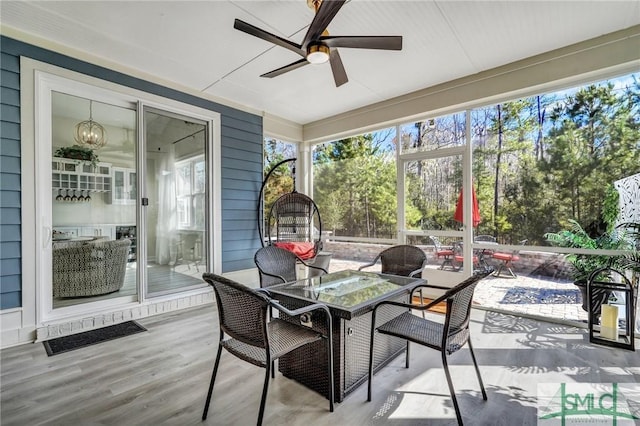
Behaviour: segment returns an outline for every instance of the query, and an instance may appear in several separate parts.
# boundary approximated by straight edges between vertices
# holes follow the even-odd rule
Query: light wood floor
[[[175,266],[161,265],[152,263],[147,266],[147,277],[149,289],[149,293],[165,293],[196,286],[207,286],[201,277],[205,267],[196,268],[193,263],[183,263]],[[53,298],[53,309],[57,308],[109,299],[125,296],[131,296],[137,294],[137,273],[136,269],[138,264],[133,262],[128,264],[125,274],[124,283],[121,289],[115,292],[103,295],[86,297],[64,298]]]
[[[217,317],[213,304],[181,312],[165,314],[139,320],[149,331],[48,358],[40,342],[0,351],[0,425],[199,425],[218,340]],[[472,339],[489,398],[485,403],[481,398],[468,350],[463,349],[450,357],[451,372],[466,425],[536,425],[537,384],[569,382],[606,383],[640,383],[640,356],[636,353],[589,344],[586,330],[477,310],[472,315]],[[405,369],[402,355],[374,377],[374,400],[366,403],[366,384],[350,395],[330,414],[326,399],[279,374],[270,383],[264,425],[393,425],[447,425],[456,423],[439,355],[434,351],[413,345],[411,352],[411,369]],[[250,425],[256,422],[264,371],[224,352],[206,425]]]

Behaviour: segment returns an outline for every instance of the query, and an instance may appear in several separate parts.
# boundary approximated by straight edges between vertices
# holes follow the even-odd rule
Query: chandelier
[[[74,138],[77,143],[81,145],[85,145],[94,149],[98,149],[104,146],[106,143],[107,136],[106,131],[103,126],[92,120],[92,102],[90,99],[90,115],[89,119],[78,123],[75,127],[75,133]]]

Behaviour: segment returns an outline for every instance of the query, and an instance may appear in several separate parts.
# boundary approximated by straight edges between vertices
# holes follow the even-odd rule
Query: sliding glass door
[[[204,285],[201,277],[208,264],[206,221],[208,195],[206,142],[208,131],[206,122],[156,109],[144,108],[144,131],[146,158],[146,169],[145,180],[146,196],[144,200],[146,215],[146,273],[149,296],[161,295]]]
[[[41,86],[40,133],[46,136],[38,139],[38,197],[41,209],[43,251],[36,254],[36,264],[43,266],[38,283],[41,289],[39,312],[43,321],[101,310],[111,310],[132,302],[147,303],[154,297],[207,287],[201,273],[212,269],[210,257],[213,249],[209,240],[211,171],[213,121],[201,109],[191,117],[191,108],[175,104],[167,105],[165,109],[149,107],[138,99],[88,85],[78,85],[66,79],[46,76]]]
[[[136,119],[136,104],[125,100],[105,99],[98,94],[92,95],[85,91],[82,96],[56,91],[51,91],[51,141],[49,147],[51,154],[51,171],[48,190],[51,202],[52,308],[56,309],[124,297],[129,301],[138,299],[136,244],[136,166],[137,160]]]

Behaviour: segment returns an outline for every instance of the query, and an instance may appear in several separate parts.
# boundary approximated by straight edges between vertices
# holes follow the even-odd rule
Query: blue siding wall
[[[258,194],[262,180],[262,145],[263,137],[261,117],[85,62],[6,37],[0,36],[0,204],[0,309],[7,309],[21,306],[21,251],[20,164],[20,55],[105,80],[221,113],[222,157],[221,161],[222,189],[222,254],[223,272],[227,272],[254,267],[253,254],[260,245],[256,225],[256,208]]]
[[[21,276],[20,179],[20,125],[19,58],[5,53],[4,49],[0,48],[0,120],[0,309],[21,306]]]

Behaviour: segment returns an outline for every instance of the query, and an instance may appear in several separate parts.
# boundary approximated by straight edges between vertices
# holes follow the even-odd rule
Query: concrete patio
[[[491,276],[483,280],[476,289],[474,296],[474,305],[479,308],[492,310],[497,312],[508,313],[534,318],[571,323],[580,323],[586,326],[587,314],[582,308],[582,302],[580,292],[572,282],[565,280],[555,280],[542,278],[535,278],[521,274],[514,278],[497,277]],[[357,269],[367,262],[344,259],[331,259],[330,263],[329,272],[345,269]],[[377,267],[372,267],[368,270],[374,271]],[[437,267],[432,264],[427,267]]]

